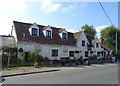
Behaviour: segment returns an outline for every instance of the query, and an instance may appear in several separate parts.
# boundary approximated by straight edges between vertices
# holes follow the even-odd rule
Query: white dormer
[[[52,38],[52,30],[50,26],[49,25],[43,29],[43,32],[46,38],[47,37]]]
[[[35,36],[39,36],[39,28],[35,22],[32,26],[31,24],[31,27],[29,29],[30,35]]]
[[[62,39],[68,39],[68,35],[66,30],[65,29],[61,29],[59,30],[59,34],[61,38]]]

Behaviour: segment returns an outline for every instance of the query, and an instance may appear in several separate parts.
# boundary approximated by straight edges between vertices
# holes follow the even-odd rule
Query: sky
[[[110,26],[111,24],[107,17],[106,16],[97,0],[94,2],[90,1],[92,2],[70,1],[65,2],[63,1],[57,1],[59,2],[48,0],[44,0],[38,1],[40,0],[33,1],[27,0],[29,1],[21,0],[1,0],[0,3],[0,26],[1,24],[0,31],[0,35],[6,35],[10,34],[11,29],[13,24],[13,21],[17,21],[29,23],[36,23],[41,25],[45,25],[45,26],[49,25],[51,26],[64,28],[68,31],[71,32],[75,32],[80,31],[82,26],[86,24],[94,26],[97,32],[97,36],[99,39],[100,35],[100,31],[106,27]],[[101,2],[108,15],[112,21],[114,26],[118,27],[118,2]]]

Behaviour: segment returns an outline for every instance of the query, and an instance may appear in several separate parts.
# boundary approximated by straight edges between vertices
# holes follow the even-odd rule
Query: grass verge
[[[10,70],[23,69],[34,68],[34,66],[20,66],[16,67],[12,67],[6,68],[8,67],[2,68],[0,68],[0,71],[5,70]],[[38,68],[45,67],[56,67],[58,66],[52,65],[39,65]]]

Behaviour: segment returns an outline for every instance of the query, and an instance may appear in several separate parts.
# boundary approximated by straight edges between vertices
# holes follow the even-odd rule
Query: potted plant
[[[35,68],[38,68],[38,62],[35,62],[34,65]]]

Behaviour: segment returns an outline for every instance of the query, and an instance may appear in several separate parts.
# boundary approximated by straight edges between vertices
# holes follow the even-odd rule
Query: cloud
[[[63,12],[68,12],[73,11],[71,10],[75,8],[74,5],[71,4],[66,7],[64,7],[60,10]]]
[[[102,25],[104,26],[99,26],[95,28],[97,32],[101,32],[101,30],[102,30],[109,26],[110,25]]]
[[[42,9],[40,10],[42,10],[49,13],[52,12],[57,11],[61,6],[61,4],[59,3],[53,3],[53,2],[49,0],[46,2],[45,1],[41,2],[42,4],[40,8]]]
[[[1,0],[0,3],[0,16],[1,22],[0,20],[1,28],[0,35],[6,35],[10,34],[12,26],[13,21],[12,23],[13,19],[11,19],[16,17],[10,15],[11,13],[9,12],[16,12],[16,16],[17,14],[17,12],[25,11],[26,9],[26,5],[24,1],[22,0]]]

